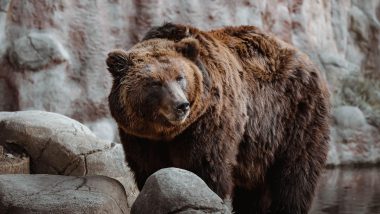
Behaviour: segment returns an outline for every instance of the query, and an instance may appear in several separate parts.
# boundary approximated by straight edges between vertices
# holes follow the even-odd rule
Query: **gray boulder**
[[[101,213],[106,213],[121,214],[128,213],[127,198],[123,187],[117,180],[103,176],[90,176],[80,177],[52,175],[19,175],[0,175],[0,213],[24,214],[35,213],[52,213],[69,214],[90,213],[94,214]]]
[[[206,184],[203,180],[193,173],[182,169],[174,168],[166,168],[158,171],[148,178],[143,188],[132,207],[131,212],[133,214],[145,214],[154,213],[156,214],[165,213],[230,213],[228,208],[221,198],[216,195]]]

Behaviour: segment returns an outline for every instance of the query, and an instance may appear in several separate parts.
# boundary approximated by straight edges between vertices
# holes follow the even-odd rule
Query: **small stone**
[[[7,153],[5,156],[10,159],[14,159],[16,157],[14,155]]]
[[[231,213],[226,205],[221,198],[218,197],[206,184],[203,180],[193,173],[182,169],[174,168],[166,168],[158,171],[148,178],[143,188],[132,207],[131,212],[133,214],[167,213]]]

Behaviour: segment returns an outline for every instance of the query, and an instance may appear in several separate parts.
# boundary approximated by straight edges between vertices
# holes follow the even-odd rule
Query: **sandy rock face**
[[[122,146],[119,144],[105,141],[98,138],[85,126],[74,120],[59,114],[39,111],[22,111],[18,112],[0,112],[0,144],[10,146],[23,148],[30,157],[31,161],[31,173],[37,173],[79,176],[92,175],[103,175],[116,178],[124,185],[127,192],[130,205],[136,196],[138,192],[135,186],[132,173],[126,165]]]
[[[309,54],[312,60],[321,68],[330,84],[333,108],[338,109],[342,106],[358,107],[364,116],[367,129],[357,127],[349,128],[362,133],[372,141],[359,142],[362,145],[379,144],[380,132],[380,55],[380,0],[319,1],[305,0],[263,0],[237,1],[223,0],[206,2],[201,0],[187,1],[144,0],[140,1],[94,1],[76,0],[60,1],[38,0],[29,1],[4,0],[0,2],[0,92],[0,111],[37,109],[61,113],[91,126],[96,135],[109,139],[117,139],[116,135],[105,133],[98,125],[115,129],[114,124],[103,123],[110,118],[107,105],[107,98],[111,85],[111,77],[106,71],[105,59],[107,52],[114,48],[128,48],[138,41],[151,26],[161,24],[165,21],[190,24],[203,29],[207,29],[229,25],[255,25],[278,36]],[[328,160],[333,164],[343,164],[346,154],[344,147],[353,152],[353,147],[347,147],[344,140],[335,136],[333,128],[332,133],[332,147],[336,148]],[[346,129],[338,125],[331,121],[335,129]]]
[[[203,180],[193,173],[182,169],[174,168],[166,168],[158,171],[148,178],[141,192],[132,207],[131,212],[133,214],[168,213],[231,213],[221,198],[218,197],[206,184]]]
[[[63,214],[90,213],[94,214],[99,213],[107,213],[124,214],[128,213],[127,200],[123,186],[115,180],[104,176],[90,176],[80,177],[52,175],[0,175],[0,213],[26,214],[33,213],[59,213]]]

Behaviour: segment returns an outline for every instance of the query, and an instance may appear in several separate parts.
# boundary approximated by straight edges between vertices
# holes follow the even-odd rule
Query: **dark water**
[[[325,171],[321,180],[320,183],[310,214],[380,214],[380,168],[366,168],[362,169],[330,169]]]

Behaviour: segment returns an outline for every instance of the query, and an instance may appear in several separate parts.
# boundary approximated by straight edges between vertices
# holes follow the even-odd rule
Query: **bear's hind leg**
[[[313,158],[309,157],[304,159],[300,157],[297,161],[293,160],[279,161],[274,165],[268,178],[270,180],[271,198],[272,200],[270,208],[270,214],[307,214],[311,205],[318,179],[323,167],[322,156],[320,161],[313,160]]]

